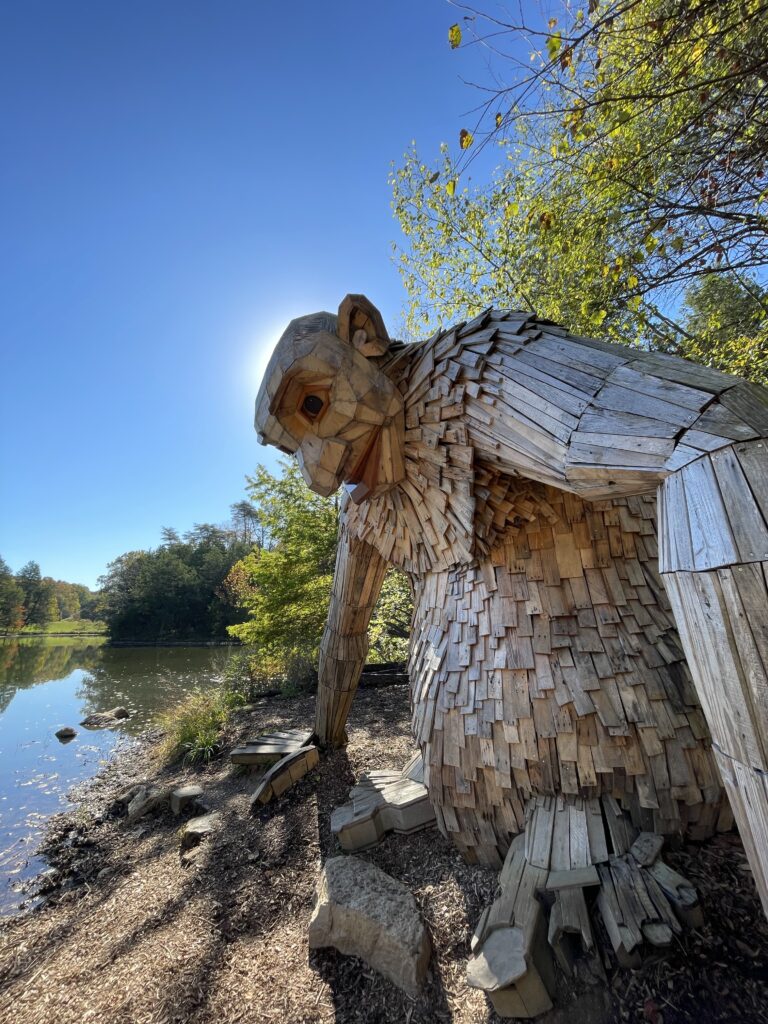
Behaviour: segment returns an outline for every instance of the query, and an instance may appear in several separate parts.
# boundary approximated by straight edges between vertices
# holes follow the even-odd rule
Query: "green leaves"
[[[554,61],[557,57],[560,51],[562,43],[562,37],[560,31],[550,36],[549,37],[546,42],[546,49],[550,61]]]
[[[282,461],[280,475],[272,475],[261,465],[249,482],[249,494],[268,533],[268,545],[250,553],[233,567],[227,582],[236,593],[240,606],[248,616],[247,621],[231,627],[229,633],[253,648],[252,669],[261,678],[285,679],[301,665],[305,674],[315,663],[328,612],[336,553],[339,505],[337,497],[323,498],[306,488],[295,461]],[[374,628],[380,656],[400,657],[406,647],[411,606],[407,585],[402,578],[391,580],[382,593],[382,604],[374,615]]]
[[[448,35],[448,40],[452,49],[456,49],[460,46],[462,39],[462,35],[460,27],[458,24],[454,24],[449,28]]]
[[[767,204],[768,164],[764,159],[768,103],[763,70],[754,71],[754,54],[768,47],[764,8],[757,0],[645,0],[619,5],[591,0],[576,12],[565,6],[559,21],[542,14],[538,5],[523,5],[523,16],[531,20],[518,33],[540,41],[524,86],[491,90],[486,123],[473,127],[477,141],[499,131],[500,166],[493,173],[458,188],[457,171],[445,154],[440,176],[445,187],[428,187],[409,159],[396,181],[394,206],[408,245],[398,256],[410,297],[409,323],[415,334],[491,303],[528,306],[583,333],[658,345],[660,338],[676,338],[667,307],[669,290],[706,271],[720,271],[731,262],[746,267],[768,265]],[[755,116],[744,117],[746,97],[756,97]],[[470,132],[458,139],[462,154],[472,143]],[[493,69],[495,81],[510,80],[503,67]],[[489,15],[488,29],[500,28]]]
[[[336,497],[322,498],[307,488],[295,462],[282,462],[282,475],[275,476],[259,465],[254,477],[249,479],[249,491],[252,502],[259,509],[260,521],[267,532],[267,545],[249,554],[234,567],[229,579],[236,590],[240,607],[250,615],[247,622],[230,627],[229,632],[240,640],[257,648],[261,659],[260,670],[266,674],[280,675],[294,658],[314,659],[327,615],[335,556],[338,504]]]

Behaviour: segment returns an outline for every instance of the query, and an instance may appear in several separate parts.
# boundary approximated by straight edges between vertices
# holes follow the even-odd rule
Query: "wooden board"
[[[255,765],[272,764],[288,754],[293,753],[310,744],[312,737],[312,732],[298,729],[292,729],[262,735],[255,740],[247,741],[242,745],[233,749],[230,754],[230,760],[237,764]]]

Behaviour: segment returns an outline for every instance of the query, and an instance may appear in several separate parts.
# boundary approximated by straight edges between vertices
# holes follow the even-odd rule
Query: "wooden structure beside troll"
[[[675,358],[579,337],[526,313],[492,310],[418,344],[390,342],[378,311],[361,295],[344,299],[337,316],[321,313],[292,321],[275,350],[257,399],[256,426],[262,440],[296,456],[308,485],[326,496],[347,483],[331,605],[321,653],[316,731],[322,744],[344,744],[345,724],[367,651],[366,629],[389,563],[409,575],[415,593],[410,668],[413,731],[424,756],[424,779],[441,828],[468,859],[500,866],[514,837],[537,823],[545,844],[572,868],[591,864],[589,818],[609,805],[647,831],[704,838],[731,821],[723,786],[739,827],[763,903],[768,912],[768,461],[768,395],[756,386]]]

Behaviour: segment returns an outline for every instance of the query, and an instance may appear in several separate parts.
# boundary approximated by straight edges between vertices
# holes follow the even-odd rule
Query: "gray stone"
[[[181,836],[181,850],[186,851],[198,845],[203,839],[208,837],[217,827],[221,816],[219,812],[211,812],[211,813],[191,819],[185,826]]]
[[[188,785],[176,789],[171,793],[170,800],[170,806],[172,811],[175,815],[179,815],[187,806],[192,805],[197,806],[203,794],[203,790],[201,786],[197,785]]]
[[[149,813],[167,805],[170,794],[170,789],[151,786],[143,786],[132,796],[127,805],[127,822],[132,823]]]
[[[130,717],[129,711],[122,707],[118,707],[102,712],[94,712],[81,721],[81,726],[91,729],[96,729],[109,728],[114,726],[122,720]]]
[[[67,742],[74,738],[77,734],[75,729],[71,727],[63,727],[56,731],[55,735],[61,742]]]
[[[339,856],[326,861],[319,880],[316,901],[309,927],[309,944],[311,948],[331,946],[344,954],[358,956],[400,988],[416,996],[425,977],[431,951],[430,943],[413,896],[405,886],[368,862],[353,856]]]

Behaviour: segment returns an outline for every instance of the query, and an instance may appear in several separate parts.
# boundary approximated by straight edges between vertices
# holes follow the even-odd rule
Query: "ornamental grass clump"
[[[222,688],[207,690],[196,690],[160,716],[158,723],[165,733],[160,749],[160,756],[165,763],[180,761],[185,764],[206,763],[218,755],[221,748],[221,736],[233,706],[232,696]]]

